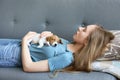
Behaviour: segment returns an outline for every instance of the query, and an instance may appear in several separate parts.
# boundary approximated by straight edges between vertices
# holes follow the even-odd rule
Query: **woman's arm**
[[[33,62],[30,56],[30,52],[27,44],[27,41],[37,34],[36,32],[29,32],[23,37],[22,42],[22,58],[23,70],[26,72],[36,72],[49,71],[48,60],[44,60],[36,62]]]

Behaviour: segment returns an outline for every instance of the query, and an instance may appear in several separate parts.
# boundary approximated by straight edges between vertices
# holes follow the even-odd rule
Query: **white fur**
[[[40,48],[44,46],[44,44],[46,44],[50,46],[49,42],[46,41],[46,37],[42,37],[44,38],[40,38],[38,42],[40,44],[36,47]]]

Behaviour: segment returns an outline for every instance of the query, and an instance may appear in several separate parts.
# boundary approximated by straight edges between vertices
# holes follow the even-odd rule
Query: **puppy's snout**
[[[55,42],[51,45],[53,46],[57,46],[57,42]]]

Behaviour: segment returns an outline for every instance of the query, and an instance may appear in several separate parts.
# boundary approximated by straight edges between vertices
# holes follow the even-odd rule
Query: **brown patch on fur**
[[[62,44],[62,42],[60,38],[56,35],[54,35],[46,37],[46,41],[47,41],[51,44],[53,44],[55,42]]]

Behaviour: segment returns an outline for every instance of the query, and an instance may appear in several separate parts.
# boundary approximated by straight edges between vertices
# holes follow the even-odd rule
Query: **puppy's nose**
[[[57,45],[58,44],[54,44],[55,48]]]

